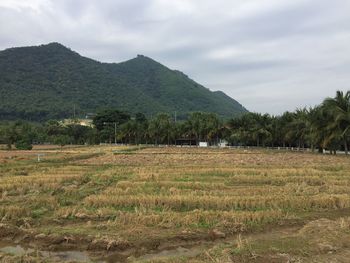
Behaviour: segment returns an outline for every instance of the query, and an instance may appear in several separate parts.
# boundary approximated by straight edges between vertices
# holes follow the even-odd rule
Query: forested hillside
[[[122,63],[102,63],[82,56],[58,43],[31,47],[11,48],[0,52],[0,119],[21,119],[39,121],[72,117],[75,108],[76,114],[82,116],[89,112],[94,112],[106,108],[116,108],[133,113],[142,112],[149,116],[161,112],[173,113],[175,110],[180,117],[194,111],[212,112],[226,118],[233,117],[245,112],[245,108],[233,99],[221,92],[213,92],[197,83],[179,71],[172,70],[147,57],[140,55],[133,59]]]

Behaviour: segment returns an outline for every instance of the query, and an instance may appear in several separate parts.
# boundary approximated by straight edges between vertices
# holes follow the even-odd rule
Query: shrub
[[[20,140],[16,142],[15,145],[16,149],[21,150],[31,150],[32,148],[32,146],[30,142],[26,140]]]

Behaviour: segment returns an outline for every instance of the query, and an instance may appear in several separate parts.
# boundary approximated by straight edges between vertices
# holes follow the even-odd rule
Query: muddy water
[[[45,258],[49,259],[53,261],[62,262],[96,262],[100,263],[121,262],[127,262],[127,256],[116,253],[106,253],[105,255],[97,257],[91,255],[86,251],[58,251],[54,252],[46,251],[35,249],[31,247],[26,247],[22,245],[9,241],[0,241],[0,251],[7,254],[17,256],[23,256],[28,255],[36,257]],[[131,262],[132,261],[138,261],[168,259],[174,257],[179,257],[183,256],[190,257],[194,257],[201,253],[205,247],[201,246],[192,248],[179,247],[172,249],[167,249],[160,251],[143,255],[143,256],[137,258],[133,257],[129,258]]]
[[[24,247],[18,244],[15,244],[11,242],[0,241],[0,252],[16,256],[32,255],[37,256],[44,258],[49,258],[52,260],[63,262],[68,262],[72,261],[77,262],[98,262],[102,263],[106,261],[100,260],[92,259],[87,252],[75,251],[65,251],[53,252],[38,250],[28,247]]]

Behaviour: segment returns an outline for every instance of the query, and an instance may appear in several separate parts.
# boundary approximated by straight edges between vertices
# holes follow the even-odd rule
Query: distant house
[[[225,140],[220,140],[220,142],[218,144],[219,147],[224,148],[222,147],[227,147],[228,146],[228,142]]]
[[[80,125],[89,127],[93,128],[94,127],[93,122],[93,120],[91,119],[81,119],[79,120],[78,120]]]
[[[199,142],[199,147],[208,147],[208,142]]]
[[[94,127],[92,119],[65,119],[59,122],[64,126],[73,125],[78,125],[85,126],[93,128]]]

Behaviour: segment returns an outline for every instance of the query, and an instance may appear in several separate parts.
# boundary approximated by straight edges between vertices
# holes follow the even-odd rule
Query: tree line
[[[286,112],[279,116],[274,116],[269,114],[249,113],[227,120],[222,120],[215,113],[197,112],[190,113],[188,118],[183,120],[176,120],[172,114],[160,113],[148,119],[144,114],[140,113],[133,116],[125,112],[113,109],[107,109],[98,113],[93,120],[93,127],[82,126],[78,122],[67,125],[59,121],[49,121],[43,124],[18,121],[0,123],[0,144],[6,144],[10,149],[14,144],[17,149],[30,149],[32,144],[50,143],[59,145],[74,144],[122,143],[129,144],[165,144],[169,145],[178,144],[196,145],[201,141],[205,141],[211,144],[216,144],[222,140],[232,145],[267,147],[295,147],[302,148],[306,147],[322,152],[324,148],[334,153],[338,150],[344,150],[347,154],[350,141],[350,92],[337,91],[335,97],[325,99],[321,104],[314,107],[298,109],[293,112]]]

